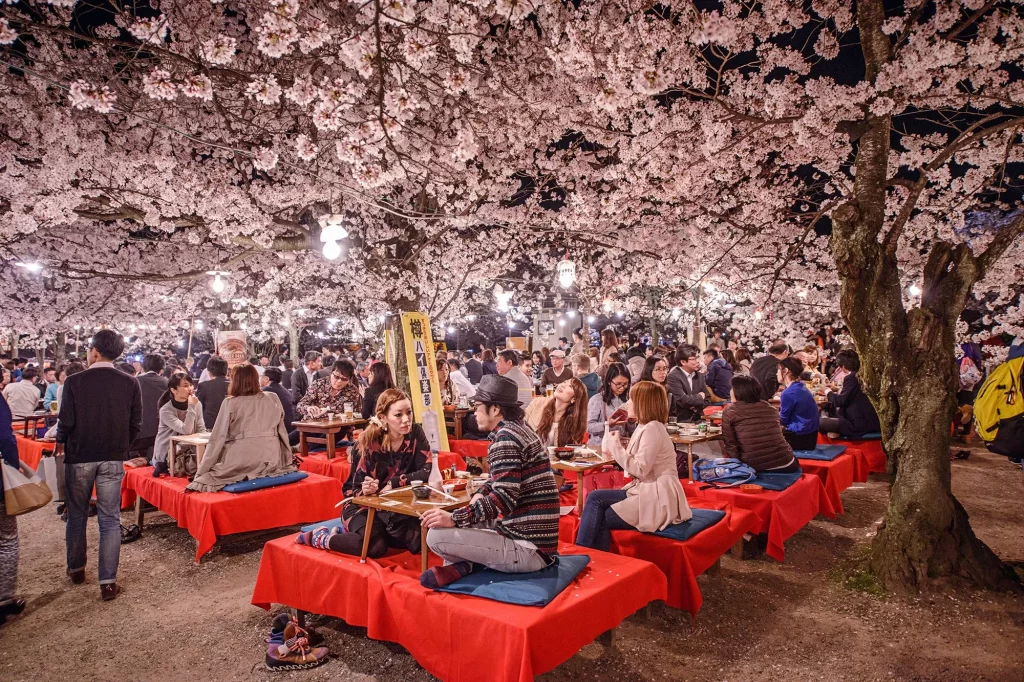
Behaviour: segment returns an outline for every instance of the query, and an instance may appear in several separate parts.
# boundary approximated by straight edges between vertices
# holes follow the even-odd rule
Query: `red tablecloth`
[[[517,606],[466,596],[428,591],[418,583],[420,558],[405,551],[360,565],[358,558],[296,545],[290,535],[265,544],[251,603],[266,609],[275,602],[304,611],[338,617],[350,625],[367,628],[368,637],[400,643],[428,672],[447,682],[528,682],[572,657],[580,648],[650,602],[667,596],[664,575],[652,564],[627,557],[569,546],[560,549],[565,553],[587,553],[592,561],[575,582],[544,608]]]
[[[855,460],[854,481],[859,482],[867,482],[869,473],[886,473],[886,455],[880,440],[855,440],[833,439],[824,434],[819,434],[818,444],[834,444],[847,446],[846,454],[850,454]]]
[[[332,478],[341,483],[347,480],[351,471],[351,464],[344,453],[337,453],[334,459],[327,459],[326,452],[314,452],[301,459],[300,470],[315,474]]]
[[[819,513],[833,519],[836,515],[820,480],[816,475],[805,474],[798,481],[784,491],[765,491],[757,494],[743,493],[737,488],[707,488],[701,491],[702,485],[683,482],[683,487],[688,497],[729,503],[738,508],[750,510],[755,514],[757,521],[750,532],[757,534],[766,532],[768,537],[767,554],[781,562],[785,559],[784,541],[796,533]]]
[[[449,439],[449,446],[451,451],[465,458],[476,458],[482,460],[486,460],[490,440],[470,440],[466,439],[460,440]]]
[[[849,449],[831,461],[804,459],[797,460],[805,473],[818,476],[822,481],[826,494],[836,513],[841,515],[845,513],[840,494],[854,483],[855,462],[855,455],[849,453]]]
[[[183,493],[188,482],[186,478],[152,477],[152,467],[126,470],[125,487],[173,518],[197,540],[196,562],[213,547],[218,536],[317,522],[337,516],[339,511],[333,506],[342,499],[340,487],[335,479],[313,474],[298,482],[251,492],[236,494],[223,492],[207,493]]]
[[[44,452],[53,451],[55,447],[55,443],[51,442],[43,442],[15,434],[18,450],[19,460],[24,464],[34,470],[38,469]]]
[[[667,605],[687,611],[694,618],[702,605],[702,598],[696,578],[710,567],[759,522],[751,512],[725,503],[694,499],[693,508],[718,509],[726,512],[726,516],[719,522],[686,541],[678,541],[650,534],[633,531],[612,531],[611,552],[651,562],[663,572],[668,581]]]

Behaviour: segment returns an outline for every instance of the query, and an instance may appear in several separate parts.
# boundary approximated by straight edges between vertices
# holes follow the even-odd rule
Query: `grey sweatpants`
[[[427,544],[430,550],[442,558],[446,565],[460,561],[470,561],[501,572],[512,573],[526,573],[541,570],[547,565],[547,561],[532,543],[508,538],[489,528],[479,527],[469,528],[431,528],[427,536]]]

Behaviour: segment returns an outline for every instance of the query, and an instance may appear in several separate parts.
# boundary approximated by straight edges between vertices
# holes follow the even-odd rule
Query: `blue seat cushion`
[[[301,527],[301,532],[307,532],[312,531],[319,527],[326,527],[330,529],[337,527],[341,532],[345,532],[342,520],[339,518],[333,518],[331,519],[311,524]]]
[[[746,483],[759,485],[766,490],[779,491],[785,490],[801,478],[803,471],[791,473],[760,472],[751,480],[747,481],[745,476],[731,477],[717,480],[713,483],[719,484],[710,487],[725,488],[735,483]]]
[[[848,447],[844,445],[817,445],[814,450],[802,450],[794,451],[794,454],[797,459],[831,461],[843,453]]]
[[[881,440],[881,432],[872,432],[857,436],[846,436],[844,435],[842,439],[847,440]]]
[[[720,522],[726,516],[725,511],[705,509],[692,509],[693,517],[689,520],[681,523],[669,525],[665,529],[653,532],[655,535],[679,541],[685,541],[693,537],[702,531]]]
[[[309,475],[305,472],[299,471],[271,477],[262,477],[238,482],[225,486],[221,491],[232,493],[240,493],[274,487],[295,482],[304,479]]]
[[[590,559],[589,555],[558,555],[556,563],[539,571],[528,573],[505,573],[489,569],[477,567],[468,575],[437,591],[468,595],[505,603],[528,606],[545,606],[561,593],[589,563]]]

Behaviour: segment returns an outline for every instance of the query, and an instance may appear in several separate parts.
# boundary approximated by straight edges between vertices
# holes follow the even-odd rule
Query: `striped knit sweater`
[[[457,527],[466,527],[476,524],[494,522],[497,531],[509,538],[531,542],[542,552],[553,555],[557,550],[559,519],[559,496],[547,454],[536,433],[521,421],[502,421],[490,437],[491,443],[487,452],[491,478],[479,491],[483,496],[470,505],[454,511],[452,517]]]

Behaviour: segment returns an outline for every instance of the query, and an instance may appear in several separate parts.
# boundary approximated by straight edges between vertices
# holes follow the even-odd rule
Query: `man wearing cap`
[[[547,368],[542,375],[541,382],[543,386],[554,385],[560,384],[573,378],[574,374],[571,368],[565,366],[565,353],[561,350],[557,349],[552,351],[549,356],[551,367]]]
[[[558,492],[547,454],[535,432],[524,423],[516,382],[504,376],[487,375],[482,378],[475,395],[475,415],[479,429],[491,432],[487,458],[490,470],[490,479],[473,496],[469,505],[452,512],[434,509],[424,512],[421,517],[422,527],[427,531],[427,547],[445,560],[445,565],[429,569],[421,575],[421,584],[432,589],[445,586],[468,574],[476,563],[498,571],[513,573],[526,573],[540,570],[551,564],[557,551],[559,512]]]

